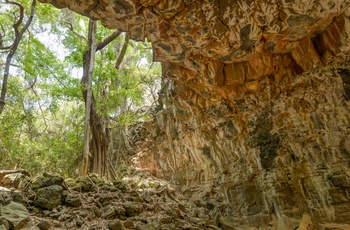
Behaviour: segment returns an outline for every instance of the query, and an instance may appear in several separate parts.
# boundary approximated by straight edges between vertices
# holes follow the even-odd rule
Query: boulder
[[[22,193],[23,192],[17,191],[11,191],[9,194],[11,197],[13,201],[26,205],[27,204],[26,199]]]
[[[0,191],[5,191],[1,193],[0,194],[0,204],[4,205],[8,205],[12,200],[12,198],[10,194],[10,191],[5,190],[1,190],[1,186],[0,189]]]
[[[53,185],[58,185],[62,187],[64,187],[64,179],[61,177],[56,175],[52,175],[47,173],[43,173],[43,174],[35,178],[32,183],[32,186],[31,186],[33,190],[36,190],[40,188],[47,187]]]
[[[102,212],[102,213],[101,217],[105,219],[113,219],[113,217],[114,217],[116,213],[113,207],[111,206],[109,206],[105,208],[104,209]]]
[[[19,184],[21,181],[22,180],[26,177],[25,175],[19,172],[17,173],[13,173],[5,175],[2,181],[3,184],[6,185],[11,185],[16,188],[17,188]]]
[[[122,204],[124,208],[126,211],[126,216],[130,216],[129,217],[137,215],[142,212],[142,206],[139,204],[131,202],[126,202]]]
[[[6,230],[10,228],[10,224],[8,220],[4,217],[0,216],[0,230],[4,230],[2,229]]]
[[[69,193],[65,199],[65,203],[70,206],[77,207],[79,207],[80,206],[82,202],[78,194]]]
[[[62,203],[62,199],[63,189],[61,186],[57,185],[52,185],[50,186],[38,189],[35,196],[33,204],[38,207],[45,209],[51,210]]]
[[[4,205],[0,210],[0,217],[1,215],[0,223],[0,227],[1,225],[8,229],[13,229],[15,230],[24,228],[29,221],[29,213],[25,206],[19,203],[11,201],[8,205]]]
[[[41,222],[37,224],[37,227],[41,230],[49,230],[51,226],[51,225],[48,221],[44,220],[42,221]]]
[[[108,223],[109,228],[112,230],[124,230],[125,228],[122,222],[123,221],[121,221],[117,219],[113,220],[110,220]]]

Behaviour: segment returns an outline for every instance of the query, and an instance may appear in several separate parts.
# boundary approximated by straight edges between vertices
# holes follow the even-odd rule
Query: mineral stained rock
[[[232,224],[243,226],[269,227],[273,229],[331,229],[348,229],[350,225],[350,81],[350,66],[348,62],[350,49],[350,2],[346,0],[266,0],[139,0],[93,1],[41,0],[59,8],[68,7],[72,10],[94,19],[100,20],[107,27],[127,31],[133,39],[152,41],[155,60],[163,62],[164,81],[160,99],[162,108],[158,112],[154,121],[146,124],[140,131],[148,133],[147,138],[135,141],[135,165],[183,186],[185,193],[206,203],[223,228],[232,229]],[[195,185],[202,185],[202,190],[191,189]]]

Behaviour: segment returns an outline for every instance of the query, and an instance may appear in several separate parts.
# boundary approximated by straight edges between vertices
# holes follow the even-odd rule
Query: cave
[[[101,21],[105,27],[129,32],[132,39],[152,41],[154,60],[162,63],[163,73],[163,86],[160,96],[161,105],[153,121],[144,127],[147,136],[134,141],[132,161],[135,167],[145,170],[180,187],[187,196],[201,201],[212,211],[220,214],[220,221],[222,229],[241,229],[252,227],[263,229],[310,229],[311,224],[314,229],[348,229],[350,222],[350,66],[350,2],[345,0],[281,0],[275,1],[221,0],[136,0],[92,1],[40,0],[60,8],[68,8],[87,17]],[[191,190],[192,185],[200,186],[200,190]]]

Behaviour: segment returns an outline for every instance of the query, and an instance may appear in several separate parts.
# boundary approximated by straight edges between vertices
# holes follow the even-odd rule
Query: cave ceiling
[[[259,90],[261,79],[272,76],[277,81],[288,75],[296,75],[317,67],[347,56],[348,48],[343,45],[348,43],[346,34],[349,26],[344,19],[350,16],[349,1],[345,0],[275,0],[261,1],[239,0],[98,0],[98,1],[40,0],[60,8],[67,7],[76,12],[96,20],[100,20],[105,27],[129,32],[132,39],[140,41],[152,41],[155,61],[166,63],[163,67],[165,76],[174,80],[177,86],[174,92],[182,103],[179,107],[193,106],[204,107],[225,100],[242,97],[245,93]]]

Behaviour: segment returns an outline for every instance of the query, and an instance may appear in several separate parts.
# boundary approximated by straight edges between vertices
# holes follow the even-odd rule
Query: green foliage
[[[0,119],[0,124],[2,128],[0,130],[0,158],[2,162],[2,167],[12,168],[17,167],[30,169],[34,172],[47,171],[68,175],[74,173],[69,170],[76,166],[76,160],[80,157],[79,149],[81,149],[81,134],[83,127],[83,105],[81,101],[70,101],[72,102],[59,101],[55,111],[50,107],[45,105],[43,98],[36,95],[30,90],[23,87],[22,81],[19,77],[13,76],[9,82],[9,99],[7,107]]]
[[[49,171],[68,175],[74,172],[70,169],[75,169],[80,155],[83,112],[84,106],[80,98],[80,81],[68,76],[69,63],[61,61],[48,45],[37,39],[47,35],[47,28],[56,29],[52,31],[60,32],[53,20],[60,11],[48,5],[40,4],[36,10],[38,14],[28,32],[24,36],[14,57],[11,67],[5,111],[0,117],[0,151],[1,167],[7,168],[20,167],[27,168],[34,172]],[[6,8],[1,8],[0,22],[6,32],[6,38],[9,44],[13,41],[12,25],[15,20],[12,15],[17,9],[11,5]],[[28,7],[32,2],[22,1],[24,7]],[[0,64],[5,62],[6,53],[3,54]]]
[[[49,5],[37,3],[36,17],[28,31],[24,35],[23,40],[18,48],[11,67],[6,105],[3,113],[0,117],[0,154],[1,168],[26,168],[34,172],[46,171],[70,176],[74,174],[81,159],[83,136],[84,105],[80,81],[83,62],[83,53],[87,47],[87,36],[88,20],[68,10],[58,10]],[[114,67],[125,40],[124,33],[103,49],[96,53],[95,67],[93,77],[93,91],[100,116],[106,121],[110,128],[119,127],[126,127],[139,121],[149,118],[149,114],[145,113],[155,101],[160,82],[161,64],[152,62],[152,53],[150,44],[130,41],[120,69]],[[10,44],[13,40],[14,35],[12,29],[16,8],[9,6],[0,8],[0,23],[6,32],[3,43]],[[113,32],[103,27],[99,23],[97,31],[97,42],[101,42]],[[19,0],[28,11],[31,1]],[[5,62],[6,53],[0,53],[0,66]],[[72,72],[77,72],[79,76],[73,76]],[[0,0],[1,6],[6,5]],[[2,77],[2,67],[0,73]]]
[[[123,61],[124,65],[122,69],[117,70],[113,67],[119,53],[115,51],[122,46],[124,42],[124,34],[113,43],[97,54],[96,59],[96,65],[94,73],[94,82],[96,82],[94,93],[97,98],[100,112],[106,116],[113,116],[118,123],[116,125],[126,126],[134,124],[141,119],[147,117],[134,113],[143,105],[152,103],[155,99],[148,95],[151,86],[154,95],[159,87],[161,69],[159,63],[147,62],[152,56],[150,43],[138,43],[131,40]],[[104,94],[98,93],[108,91],[108,97]]]

